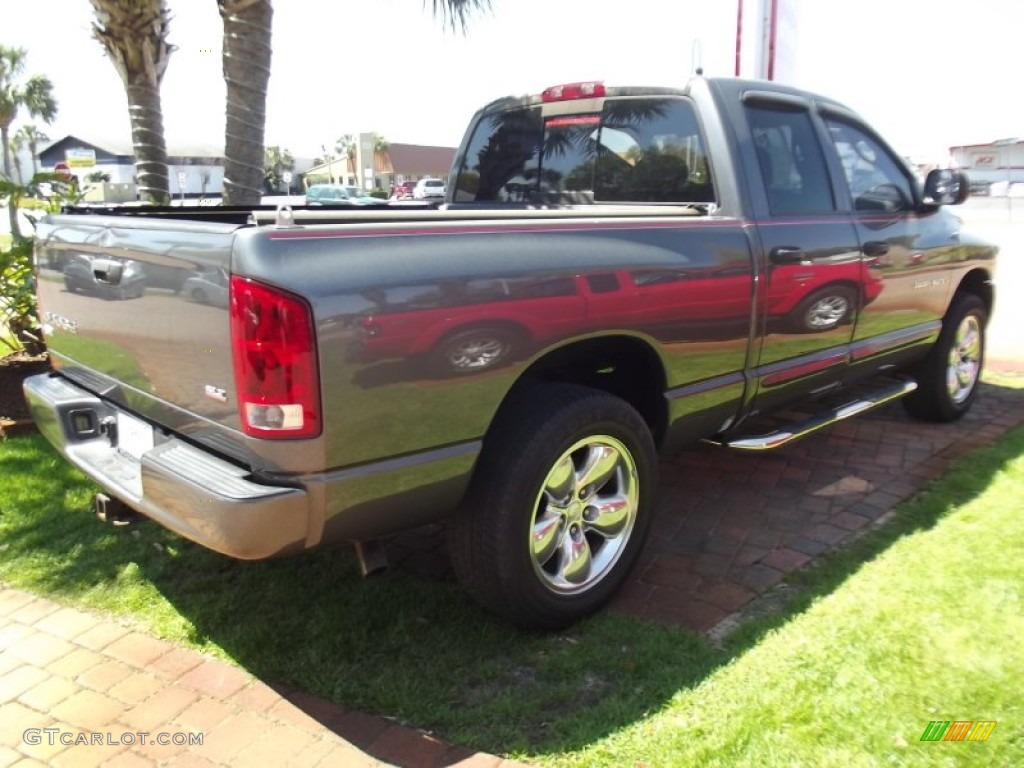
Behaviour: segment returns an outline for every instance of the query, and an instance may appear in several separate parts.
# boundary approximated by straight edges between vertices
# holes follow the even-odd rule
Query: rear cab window
[[[483,116],[473,132],[456,179],[454,202],[551,204],[620,203],[713,203],[715,199],[706,146],[692,104],[682,97],[623,97],[605,99],[599,111],[572,113],[545,114],[543,105],[523,107]]]

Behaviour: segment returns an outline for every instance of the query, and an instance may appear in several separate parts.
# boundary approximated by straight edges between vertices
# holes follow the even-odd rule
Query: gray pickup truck
[[[37,256],[40,312],[56,372],[28,379],[24,389],[40,430],[58,449],[102,487],[100,510],[126,505],[197,543],[237,558],[268,558],[339,542],[353,543],[367,571],[380,562],[382,536],[446,519],[453,566],[468,590],[486,607],[521,625],[554,629],[600,608],[621,583],[643,547],[656,491],[657,453],[703,438],[739,449],[767,449],[899,396],[912,415],[936,421],[956,420],[975,400],[993,294],[995,247],[971,236],[945,207],[967,196],[967,178],[950,170],[933,170],[923,182],[854,112],[829,99],[770,83],[697,77],[681,89],[616,88],[588,82],[550,88],[540,95],[498,100],[477,112],[459,149],[443,204],[332,209],[133,208],[68,211],[40,223]],[[845,407],[824,407],[810,419],[763,435],[750,429],[751,416],[853,384],[858,394]]]

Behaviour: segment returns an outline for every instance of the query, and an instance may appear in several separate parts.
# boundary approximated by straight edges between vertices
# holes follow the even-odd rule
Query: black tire
[[[650,430],[636,410],[621,399],[601,391],[573,385],[549,383],[522,390],[503,408],[488,435],[466,500],[449,527],[448,542],[454,569],[463,586],[487,609],[525,628],[554,629],[569,625],[603,606],[623,582],[639,555],[650,524],[657,482],[657,457]]]
[[[802,333],[828,332],[849,321],[857,305],[857,292],[848,286],[834,285],[825,287],[813,292],[800,302],[789,315],[787,323],[792,331]]]
[[[437,373],[443,375],[460,375],[473,374],[492,369],[509,360],[515,352],[520,337],[514,330],[498,326],[482,326],[458,331],[442,338],[429,354],[431,368]]]
[[[903,399],[904,406],[908,413],[916,418],[934,422],[950,422],[959,419],[969,410],[977,395],[981,371],[984,363],[985,331],[988,317],[984,302],[975,294],[964,293],[956,295],[946,316],[938,339],[925,358],[909,371],[918,383],[918,389]]]

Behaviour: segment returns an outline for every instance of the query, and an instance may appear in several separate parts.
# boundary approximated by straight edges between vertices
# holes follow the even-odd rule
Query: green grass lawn
[[[696,686],[680,689],[661,711],[578,752],[544,761],[556,766],[737,766],[935,766],[1024,766],[1024,611],[1024,430],[1018,429],[997,446],[969,457],[925,495],[901,508],[889,526],[797,576],[797,598],[781,613],[752,622],[727,643],[736,655]],[[931,720],[994,720],[999,722],[987,743],[922,743],[923,732]]]
[[[1020,605],[1024,577],[1024,430],[1017,429],[994,447],[968,457],[924,496],[900,508],[888,525],[793,578],[769,612],[752,619],[718,646],[692,633],[605,613],[565,633],[545,635],[516,632],[477,609],[453,582],[416,578],[399,570],[361,582],[349,551],[325,551],[298,558],[258,563],[239,562],[205,551],[150,523],[118,530],[97,524],[88,507],[93,487],[36,436],[0,442],[0,582],[132,620],[154,634],[231,659],[268,682],[294,685],[354,709],[398,718],[460,744],[554,766],[692,766],[1023,765],[1024,622]],[[988,743],[921,743],[920,738],[930,720],[998,720]]]

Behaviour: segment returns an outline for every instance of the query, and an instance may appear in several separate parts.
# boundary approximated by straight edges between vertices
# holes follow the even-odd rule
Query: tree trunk
[[[12,235],[12,243],[16,244],[18,240],[21,236],[18,224],[17,205],[17,198],[13,193],[7,202],[11,237]],[[10,173],[11,157],[9,143],[9,125],[0,125],[0,142],[3,146],[3,169],[6,176],[10,178]]]
[[[267,87],[270,75],[271,49],[272,8],[269,0],[217,0],[223,20],[223,71],[227,90],[225,142],[224,204],[229,205],[259,205],[264,174],[264,137]]]
[[[135,158],[138,191],[142,199],[167,204],[170,200],[170,194],[166,144],[163,129],[162,111],[159,89],[143,83],[126,86]]]

